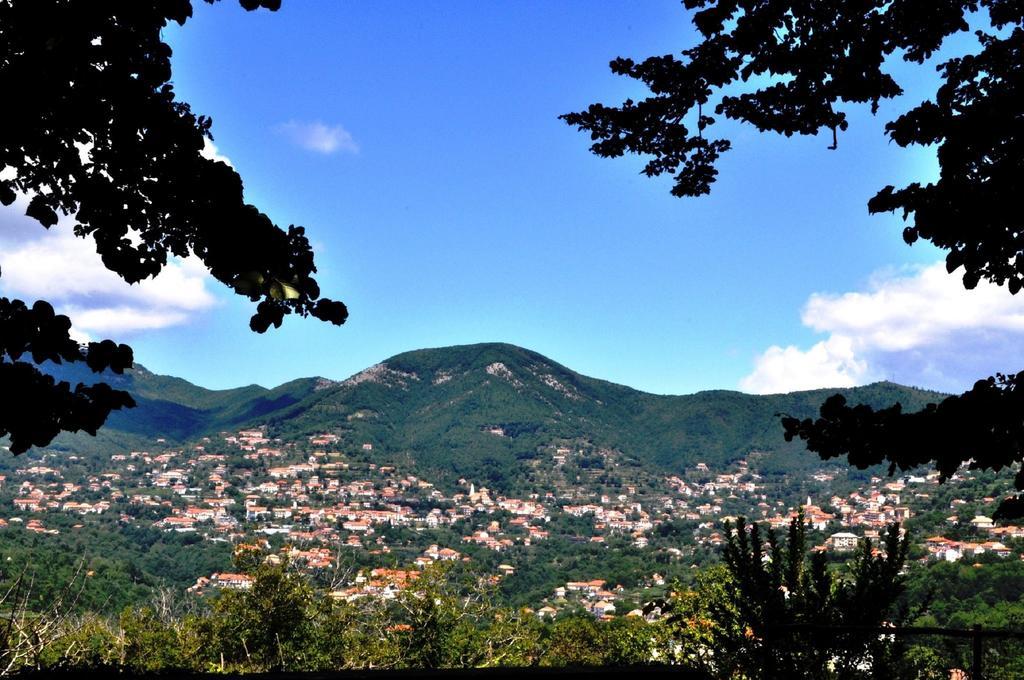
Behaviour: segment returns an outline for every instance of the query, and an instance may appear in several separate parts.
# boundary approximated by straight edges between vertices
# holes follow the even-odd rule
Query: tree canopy
[[[340,326],[349,314],[343,303],[321,297],[311,248],[302,226],[282,228],[244,199],[242,180],[232,167],[202,154],[213,123],[176,98],[171,79],[171,48],[162,40],[161,31],[170,21],[183,25],[194,11],[190,0],[113,0],[99,5],[71,0],[6,0],[0,3],[0,89],[18,94],[17,103],[6,107],[0,137],[0,202],[9,207],[20,195],[29,199],[26,214],[48,229],[58,223],[59,214],[73,216],[75,235],[93,240],[104,265],[131,285],[159,273],[172,257],[197,256],[217,279],[257,304],[249,326],[258,333],[280,325],[286,314],[310,315]],[[71,321],[42,300],[31,305],[0,297],[0,436],[10,435],[13,454],[50,442],[59,432],[84,430],[94,435],[112,410],[135,405],[129,394],[103,385],[59,383],[28,362],[85,362],[94,372],[121,372],[133,364],[131,348],[108,340],[81,346],[70,337]],[[239,0],[243,8],[278,10],[281,0]]]
[[[938,66],[942,82],[933,96],[886,124],[886,135],[900,147],[936,145],[940,172],[938,181],[881,188],[868,202],[869,213],[899,212],[907,224],[902,236],[909,245],[922,238],[947,251],[947,271],[962,270],[963,286],[972,290],[983,278],[1017,293],[1024,285],[1024,230],[1017,204],[1024,163],[1024,27],[1024,5],[1008,0],[868,0],[806,3],[768,0],[683,0],[702,41],[675,55],[653,56],[640,62],[620,57],[610,63],[613,72],[643,82],[651,96],[613,106],[598,104],[560,117],[592,137],[591,152],[607,158],[633,153],[650,158],[642,172],[648,176],[672,175],[676,197],[707,195],[717,176],[716,162],[731,146],[730,140],[711,136],[718,116],[789,136],[831,132],[831,149],[837,149],[840,133],[848,129],[847,108],[866,104],[876,113],[880,101],[904,94],[889,67],[896,56],[921,66],[941,49],[946,38],[976,26],[977,50],[947,59]],[[945,478],[968,460],[973,467],[998,470],[1024,458],[1024,372],[979,380],[972,390],[916,413],[904,413],[899,403],[888,409],[850,408],[840,396],[825,402],[818,419],[783,418],[786,439],[801,438],[825,459],[846,454],[850,463],[862,468],[885,462],[894,470],[935,460]],[[1003,503],[1003,513],[1024,510],[1024,502]],[[1016,488],[1024,491],[1024,474],[1017,474]]]

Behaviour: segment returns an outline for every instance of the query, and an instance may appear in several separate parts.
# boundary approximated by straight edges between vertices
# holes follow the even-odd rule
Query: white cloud
[[[220,153],[217,146],[208,138],[204,137],[204,148],[201,150],[200,155],[211,160],[222,162],[233,168],[234,167],[229,157]]]
[[[61,310],[71,318],[76,328],[83,328],[95,333],[118,335],[141,330],[158,329],[181,324],[188,320],[188,315],[179,311],[166,311],[127,306],[86,309],[71,307]]]
[[[840,295],[816,294],[811,296],[802,314],[804,324],[818,331],[837,333],[858,337],[868,345],[887,352],[900,351],[943,342],[959,332],[984,328],[992,331],[1024,333],[1024,298],[1010,295],[1006,289],[986,282],[971,291],[965,290],[959,274],[948,275],[943,264],[939,263],[919,270],[908,276],[881,275],[873,278],[870,293],[853,292]]]
[[[772,346],[756,359],[754,371],[740,382],[740,388],[748,392],[764,394],[813,389],[821,387],[850,387],[861,383],[868,374],[868,366],[865,360],[857,358],[851,338],[834,335],[827,340],[816,343],[808,350],[804,351],[792,345],[786,347]]]
[[[160,275],[131,286],[105,267],[95,249],[94,240],[77,238],[71,230],[72,219],[63,217],[56,226],[46,230],[24,215],[25,201],[20,199],[10,207],[0,208],[0,293],[32,302],[39,298],[49,301],[59,313],[67,314],[72,320],[75,337],[80,340],[100,336],[115,335],[114,339],[131,333],[183,324],[216,304],[216,299],[206,286],[212,279],[198,258],[171,259]]]
[[[291,120],[276,127],[277,132],[285,135],[294,143],[308,150],[324,154],[331,154],[335,152],[359,153],[359,147],[350,133],[340,125],[329,126],[320,121],[310,122],[302,122]]]
[[[983,281],[972,292],[963,288],[960,276],[947,274],[943,263],[876,275],[870,280],[867,291],[838,294],[816,293],[810,297],[800,315],[804,325],[829,337],[806,350],[793,346],[773,346],[756,358],[754,371],[740,381],[740,388],[748,392],[767,393],[824,387],[845,387],[882,379],[946,390],[967,389],[975,380],[999,371],[1005,372],[1024,369],[1024,296],[1011,296],[1006,289]]]

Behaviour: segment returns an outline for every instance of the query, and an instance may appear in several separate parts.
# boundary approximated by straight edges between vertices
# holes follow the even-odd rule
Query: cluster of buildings
[[[904,522],[932,506],[938,474],[896,479],[876,477],[846,493],[835,493],[837,469],[823,469],[808,475],[806,483],[823,502],[783,502],[776,487],[742,459],[723,472],[701,463],[681,474],[632,479],[611,489],[589,478],[581,481],[559,477],[581,448],[552,444],[550,488],[520,497],[505,496],[464,478],[447,494],[429,481],[374,461],[372,443],[357,445],[355,455],[339,451],[339,436],[324,432],[290,444],[269,438],[262,429],[251,429],[204,439],[192,447],[116,453],[100,466],[70,455],[48,453],[0,477],[0,525],[2,531],[17,526],[39,533],[59,531],[44,527],[44,514],[55,513],[116,518],[119,523],[170,532],[198,534],[204,540],[244,544],[279,536],[285,544],[280,555],[304,570],[323,572],[337,563],[340,550],[363,550],[393,566],[365,571],[333,591],[336,598],[393,597],[414,582],[423,569],[436,562],[466,560],[481,548],[498,554],[527,548],[552,536],[552,520],[561,516],[590,525],[587,534],[568,538],[600,544],[617,535],[639,548],[660,551],[679,561],[696,548],[717,549],[725,539],[723,522],[742,515],[784,530],[800,508],[809,527],[825,537],[818,549],[838,553],[853,552],[863,538],[876,538],[891,522]],[[934,559],[954,560],[986,553],[1011,556],[1007,541],[1024,537],[1022,527],[997,525],[981,515],[968,524],[987,540],[967,542],[935,535],[922,543]],[[593,580],[565,583],[537,610],[539,616],[549,615],[569,603],[602,618],[615,613],[622,587],[608,589],[598,573]],[[396,569],[386,537],[392,528],[426,532],[456,528],[454,545],[428,544],[434,534],[424,534],[425,549],[404,569]],[[223,572],[200,577],[192,589],[247,588],[251,581],[242,574]],[[681,522],[693,532],[673,545],[659,538],[659,525]],[[493,578],[509,578],[517,572],[514,558],[502,556]],[[613,466],[615,452],[598,451],[605,465]]]
[[[414,586],[423,571],[411,569],[375,568],[368,571],[359,573],[347,587],[331,591],[330,595],[334,598],[349,601],[370,597],[385,599],[394,599],[403,591]]]
[[[594,579],[587,581],[569,581],[553,590],[552,604],[546,605],[537,611],[537,615],[542,618],[556,615],[559,610],[554,605],[576,604],[598,618],[610,618],[616,611],[615,601],[626,590],[620,585],[610,589],[606,585],[606,581],[602,579]]]
[[[967,522],[975,531],[971,533],[986,535],[990,540],[973,541],[967,540],[956,540],[938,535],[925,539],[924,545],[931,559],[951,562],[974,558],[987,554],[995,555],[999,557],[1010,557],[1014,551],[1002,542],[1011,539],[1024,539],[1024,527],[1012,525],[1008,526],[997,526],[989,516],[977,515]],[[960,524],[959,517],[955,515],[946,519],[949,524]]]
[[[938,536],[934,536],[925,539],[925,546],[931,558],[944,561],[955,562],[964,558],[971,559],[987,553],[1002,557],[1009,557],[1013,552],[1002,543],[997,541],[972,542],[966,541],[958,541]]]

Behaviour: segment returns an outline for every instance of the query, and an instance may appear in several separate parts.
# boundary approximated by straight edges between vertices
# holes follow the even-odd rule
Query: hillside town
[[[1020,560],[1024,527],[998,523],[983,513],[998,497],[958,497],[957,488],[974,477],[966,469],[942,486],[937,472],[893,477],[870,476],[864,484],[847,480],[841,466],[820,467],[793,489],[807,496],[788,503],[775,482],[756,471],[756,453],[736,462],[727,470],[713,470],[700,461],[684,472],[635,481],[613,491],[585,480],[571,485],[563,480],[523,497],[506,496],[472,480],[459,479],[455,489],[446,491],[421,476],[375,461],[372,443],[351,451],[338,450],[338,437],[324,432],[292,443],[270,438],[262,428],[205,437],[190,447],[118,452],[98,465],[71,454],[45,453],[21,460],[0,478],[0,530],[59,535],[50,518],[57,514],[76,517],[71,532],[101,518],[115,517],[119,526],[195,535],[200,541],[230,544],[233,550],[257,549],[310,574],[331,574],[329,593],[337,599],[394,598],[433,564],[489,560],[494,583],[515,580],[524,553],[553,536],[610,550],[623,545],[662,556],[669,567],[683,570],[715,555],[741,516],[783,532],[799,512],[819,544],[813,549],[846,559],[868,538],[877,545],[880,534],[891,522],[906,525],[922,515],[943,517],[933,532],[914,537],[918,561],[973,560],[984,554]],[[539,617],[552,617],[568,606],[601,618],[638,614],[637,592],[666,585],[666,576],[653,569],[626,586],[597,571],[563,583],[529,605]],[[189,591],[200,595],[219,589],[247,589],[253,580],[225,563],[222,571],[197,574]],[[589,452],[556,442],[547,465],[553,480],[572,458]],[[684,527],[684,539],[665,540],[662,528]],[[340,575],[338,565],[359,554],[359,567]],[[391,541],[398,529],[418,540]],[[601,454],[614,461],[615,452]]]

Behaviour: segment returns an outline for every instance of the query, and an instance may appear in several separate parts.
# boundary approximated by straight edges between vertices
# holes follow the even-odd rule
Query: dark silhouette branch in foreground
[[[36,363],[51,361],[55,363],[84,361],[97,374],[107,369],[119,374],[132,365],[133,356],[130,348],[108,340],[90,343],[84,348],[68,336],[71,324],[67,316],[57,315],[48,303],[39,300],[29,309],[22,301],[0,298],[0,356],[11,359],[0,363],[0,434],[11,434],[10,450],[17,455],[30,447],[46,445],[61,431],[85,431],[94,435],[112,410],[134,406],[135,402],[127,392],[113,389],[105,383],[90,385],[78,384],[73,390],[67,382],[58,382],[21,358],[27,354]]]
[[[1024,374],[1009,376],[1001,375],[978,381],[969,392],[951,397],[913,413],[904,413],[900,404],[878,410],[866,405],[849,406],[842,395],[833,395],[820,407],[820,418],[802,420],[788,416],[782,418],[786,441],[800,438],[824,459],[846,455],[850,464],[862,469],[879,464],[888,464],[890,473],[933,462],[944,480],[953,475],[966,461],[970,468],[998,471],[1020,462],[1024,446]],[[1019,495],[1003,500],[996,513],[997,517],[1012,518],[1024,516],[1024,502]],[[1017,490],[1024,490],[1024,470],[1018,469],[1014,481]]]
[[[868,203],[869,213],[897,212],[908,222],[902,236],[909,245],[921,238],[947,251],[947,271],[963,269],[963,285],[971,290],[984,278],[1017,294],[1024,285],[1024,226],[1018,204],[1024,167],[1024,7],[1006,0],[956,0],[922,3],[913,0],[809,3],[742,0],[684,0],[702,41],[676,55],[654,56],[640,62],[620,57],[610,63],[613,72],[638,80],[650,89],[650,97],[613,106],[596,103],[560,117],[592,138],[591,152],[607,158],[633,153],[649,157],[642,172],[648,176],[673,175],[675,196],[707,195],[717,175],[716,162],[732,143],[706,135],[721,116],[788,136],[830,131],[833,151],[848,123],[845,107],[867,103],[875,113],[881,101],[904,94],[885,62],[893,56],[921,66],[941,48],[947,37],[976,27],[977,51],[948,59],[938,66],[942,81],[933,97],[886,124],[886,135],[899,146],[936,146],[940,172],[937,181],[882,188]],[[848,408],[840,396],[830,399],[816,422],[786,423],[786,438],[799,437],[826,459],[847,453],[855,466],[888,461],[893,471],[935,460],[945,478],[962,463],[995,470],[1024,458],[1024,415],[1019,394],[1024,373],[979,381],[971,391],[915,414],[903,413],[899,405],[878,412],[865,407]],[[1003,505],[1003,513],[1024,511],[1024,500]],[[1017,489],[1024,489],[1024,479],[1017,477]]]
[[[320,297],[312,251],[303,227],[282,228],[244,199],[242,179],[229,165],[203,157],[204,146],[211,137],[211,119],[194,114],[187,103],[176,100],[171,78],[171,50],[160,34],[170,21],[183,25],[193,12],[191,0],[80,2],[72,0],[11,0],[0,4],[0,91],[18,94],[17,104],[5,107],[0,134],[0,203],[9,206],[22,195],[28,199],[26,214],[48,229],[57,224],[60,214],[73,216],[76,236],[92,238],[105,266],[131,285],[158,274],[172,257],[198,256],[216,279],[258,304],[249,324],[256,333],[280,326],[286,313],[311,316],[340,326],[349,314],[343,303]],[[82,430],[94,434],[112,410],[134,405],[130,395],[107,386],[58,383],[20,358],[27,353],[34,361],[85,362],[97,373],[108,368],[119,373],[133,364],[130,348],[107,341],[80,348],[69,338],[70,321],[42,301],[28,307],[22,301],[0,298],[0,372],[3,388],[0,436],[10,435],[14,454],[49,442],[58,432]],[[245,10],[280,8],[280,0],[239,0]]]

